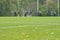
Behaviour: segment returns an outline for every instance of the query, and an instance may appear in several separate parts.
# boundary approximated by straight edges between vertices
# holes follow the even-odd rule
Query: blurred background
[[[59,11],[60,8],[59,4],[60,6],[60,0],[0,0],[0,16],[60,16],[60,9]]]

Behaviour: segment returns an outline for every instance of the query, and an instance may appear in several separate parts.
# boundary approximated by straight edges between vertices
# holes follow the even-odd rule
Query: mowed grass
[[[60,40],[60,17],[0,17],[0,40]]]

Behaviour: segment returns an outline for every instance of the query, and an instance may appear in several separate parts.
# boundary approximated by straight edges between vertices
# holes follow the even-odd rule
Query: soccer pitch
[[[0,17],[0,40],[60,40],[60,17]]]

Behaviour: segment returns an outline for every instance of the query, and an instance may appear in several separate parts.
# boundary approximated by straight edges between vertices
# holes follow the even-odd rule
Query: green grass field
[[[0,17],[0,40],[60,40],[60,17]]]

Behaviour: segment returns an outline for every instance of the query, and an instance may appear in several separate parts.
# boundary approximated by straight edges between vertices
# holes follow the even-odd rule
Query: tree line
[[[37,5],[37,0],[0,0],[0,16],[58,16],[58,13],[60,16],[60,11],[58,11],[58,0],[39,0],[38,4]],[[60,0],[59,1],[59,6],[60,4]],[[60,5],[59,8],[60,10]],[[37,10],[38,7],[38,12]]]

